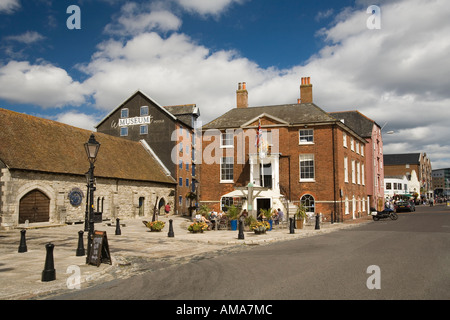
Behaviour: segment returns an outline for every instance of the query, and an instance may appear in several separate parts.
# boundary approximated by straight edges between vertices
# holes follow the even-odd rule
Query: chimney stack
[[[303,77],[301,78],[300,95],[300,99],[298,99],[298,103],[311,103],[313,102],[312,89],[312,85],[310,82],[310,77]]]
[[[237,107],[238,108],[247,108],[248,106],[248,92],[246,89],[246,83],[244,82],[238,84],[238,90],[236,91]]]

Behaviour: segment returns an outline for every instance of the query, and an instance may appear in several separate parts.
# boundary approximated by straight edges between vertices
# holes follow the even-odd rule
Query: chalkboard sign
[[[102,263],[107,263],[112,264],[109,249],[106,233],[105,231],[94,231],[93,237],[88,259],[88,264],[96,265],[98,267]]]

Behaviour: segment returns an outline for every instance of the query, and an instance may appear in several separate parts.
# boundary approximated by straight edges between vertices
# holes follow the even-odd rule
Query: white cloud
[[[175,0],[180,6],[189,11],[197,13],[201,15],[219,15],[225,10],[235,3],[239,4],[244,2],[244,0],[213,0],[215,1],[209,0]]]
[[[110,110],[120,103],[131,94],[138,89],[148,94],[161,104],[168,105],[190,103],[196,103],[201,109],[202,115],[210,119],[219,114],[226,108],[235,106],[235,98],[234,94],[238,83],[247,79],[254,84],[262,83],[275,76],[274,72],[262,69],[247,59],[237,56],[233,51],[225,51],[211,52],[206,48],[194,43],[188,36],[181,34],[173,34],[165,40],[155,33],[143,33],[124,43],[117,41],[109,41],[102,44],[91,62],[80,69],[92,76],[83,84],[95,90],[95,98],[97,107]]]
[[[321,20],[326,19],[333,15],[334,11],[332,8],[327,10],[318,12],[315,18],[316,21],[320,21]]]
[[[115,20],[115,21],[105,27],[105,31],[110,34],[129,35],[137,35],[141,33],[156,30],[164,32],[178,30],[181,25],[181,20],[172,13],[166,10],[157,8],[155,11],[155,6],[143,4],[138,4],[133,2],[129,2],[122,6],[120,15]]]
[[[79,113],[75,111],[68,111],[70,112],[61,113],[57,115],[56,114],[55,120],[70,125],[88,130],[90,130],[94,131],[95,129],[95,125],[98,123],[99,119],[96,119],[91,116],[93,115],[88,115],[83,113]]]
[[[0,14],[3,13],[10,14],[12,13],[21,7],[20,2],[19,0],[0,0]]]
[[[13,36],[9,36],[5,37],[5,40],[14,41],[21,42],[19,43],[29,44],[43,40],[45,37],[39,33],[35,31],[28,31],[24,33],[19,35]]]
[[[11,61],[7,64],[0,67],[0,95],[3,99],[19,103],[39,105],[43,107],[60,107],[66,105],[78,105],[84,102],[84,95],[89,93],[82,88],[81,84],[75,81],[68,75],[66,71],[47,63],[36,64],[32,65],[28,62]]]

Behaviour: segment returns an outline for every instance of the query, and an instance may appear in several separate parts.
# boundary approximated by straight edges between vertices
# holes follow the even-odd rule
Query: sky
[[[139,89],[163,106],[194,103],[199,107],[204,125],[236,106],[236,90],[239,82],[246,82],[249,95],[249,106],[273,105],[298,102],[301,77],[311,77],[314,103],[327,112],[357,110],[374,120],[383,128],[384,154],[424,152],[431,158],[433,169],[450,167],[450,9],[446,0],[346,0],[342,1],[320,0],[313,1],[293,0],[169,0],[139,1],[111,0],[0,0],[0,107],[58,121],[90,130],[105,116]],[[373,5],[379,8],[379,12],[367,9]]]

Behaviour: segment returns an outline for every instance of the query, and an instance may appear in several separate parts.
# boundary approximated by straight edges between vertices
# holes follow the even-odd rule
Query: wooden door
[[[27,219],[30,223],[43,222],[49,222],[49,216],[50,200],[45,194],[38,190],[33,190],[27,194],[20,200],[19,209],[19,224],[24,223]]]

